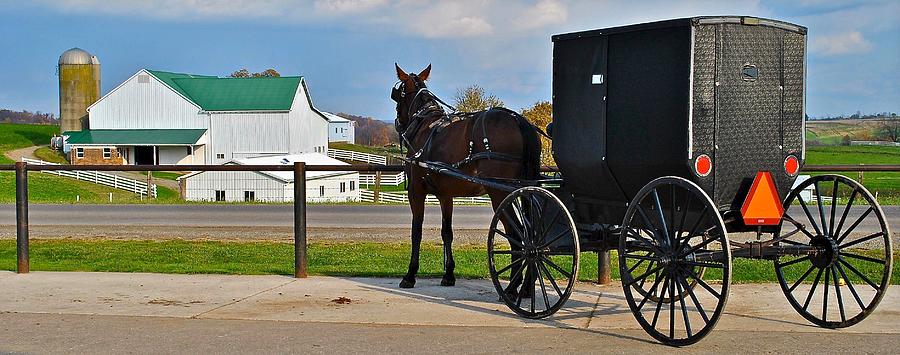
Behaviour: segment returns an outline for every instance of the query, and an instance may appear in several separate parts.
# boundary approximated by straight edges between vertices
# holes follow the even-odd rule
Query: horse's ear
[[[403,70],[401,69],[397,63],[395,63],[395,66],[397,74],[398,79],[402,81],[406,81],[409,79],[409,75]]]
[[[431,64],[430,64],[418,74],[418,77],[423,81],[427,80],[430,74],[431,68]]]

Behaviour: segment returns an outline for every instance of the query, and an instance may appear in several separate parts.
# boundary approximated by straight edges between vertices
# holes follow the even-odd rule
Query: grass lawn
[[[54,125],[5,124],[0,124],[0,164],[10,164],[15,163],[4,155],[8,151],[31,146],[49,144],[51,136],[59,132],[59,127]]]
[[[75,203],[77,198],[82,203],[109,203],[109,193],[113,194],[113,203],[141,203],[142,201],[139,195],[125,191],[83,181],[36,172],[29,172],[28,179],[29,203]],[[0,172],[0,203],[15,203],[15,172]],[[173,203],[180,200],[177,191],[158,186],[158,198],[154,200],[143,199],[143,203]]]
[[[293,273],[293,245],[288,243],[262,242],[171,241],[103,241],[81,240],[31,240],[31,269],[37,271],[82,271],[239,274],[281,274],[288,275]],[[312,275],[345,276],[400,277],[405,273],[408,262],[409,245],[400,243],[331,243],[317,242],[309,246],[309,270]],[[485,247],[465,244],[454,249],[458,278],[488,278]],[[733,283],[776,282],[772,263],[768,261],[738,259],[733,262]],[[420,277],[438,277],[442,275],[441,247],[436,244],[423,244],[420,265]],[[15,270],[15,240],[0,240],[0,270]],[[596,253],[582,253],[580,279],[586,281],[597,280]],[[893,284],[900,283],[898,260],[900,256],[895,254]],[[613,277],[618,279],[617,260],[613,254]],[[706,273],[709,280],[721,277],[712,273]]]
[[[900,147],[860,146],[815,146],[807,148],[807,155],[806,164],[817,165],[862,164],[872,165],[877,164],[900,164]],[[900,173],[890,172],[867,172],[862,175],[862,184],[874,194],[878,193],[879,204],[900,204]],[[856,172],[837,172],[855,180],[859,181],[860,175]]]
[[[388,148],[382,147],[377,147],[361,145],[347,143],[345,142],[333,142],[328,144],[330,149],[335,149],[360,152],[372,154],[389,156],[392,155],[400,155],[399,147],[392,147]]]
[[[38,159],[49,162],[61,164],[69,164],[64,154],[59,151],[52,149],[48,147],[42,147],[35,150],[34,154]]]
[[[185,172],[182,173],[176,172],[152,171],[151,173],[154,178],[170,180],[175,180],[179,177],[187,173]]]

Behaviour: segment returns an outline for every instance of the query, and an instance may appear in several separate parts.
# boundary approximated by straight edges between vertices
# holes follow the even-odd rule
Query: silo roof
[[[100,64],[98,59],[85,50],[75,47],[77,48],[72,48],[62,53],[59,58],[58,65],[81,65]]]

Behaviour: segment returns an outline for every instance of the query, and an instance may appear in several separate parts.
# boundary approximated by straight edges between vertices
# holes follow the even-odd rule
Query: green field
[[[49,162],[61,164],[68,164],[67,158],[65,156],[62,152],[52,149],[48,147],[42,147],[35,150],[34,154],[38,159]]]
[[[341,142],[333,142],[329,144],[329,148],[342,150],[353,151],[364,153],[388,156],[401,156],[399,147],[391,147],[387,148],[383,147],[377,147],[353,144]]]
[[[815,146],[807,148],[807,155],[806,164],[815,165],[863,164],[871,165],[880,164],[900,164],[900,147],[862,146]],[[878,194],[878,199],[881,204],[900,204],[900,173],[890,172],[867,172],[861,175],[857,172],[836,172],[858,181],[861,179],[864,186],[873,194]]]
[[[293,245],[288,243],[265,242],[168,241],[109,241],[87,240],[32,240],[30,249],[31,269],[37,271],[79,271],[236,274],[277,274],[288,275],[293,273]],[[319,242],[309,245],[309,272],[314,275],[343,276],[397,277],[405,274],[409,256],[409,243],[329,243]],[[488,278],[485,246],[463,245],[455,247],[456,275],[462,278]],[[733,263],[733,283],[776,282],[772,261],[737,259]],[[421,252],[420,277],[439,277],[443,274],[441,247],[436,244],[424,243]],[[15,240],[0,240],[0,270],[15,270]],[[596,253],[583,253],[579,279],[586,281],[596,280],[597,273]],[[900,255],[895,255],[892,284],[900,283]],[[720,275],[708,273],[708,279],[718,279]],[[618,279],[618,269],[614,266],[612,276]],[[613,254],[613,266],[619,262]]]

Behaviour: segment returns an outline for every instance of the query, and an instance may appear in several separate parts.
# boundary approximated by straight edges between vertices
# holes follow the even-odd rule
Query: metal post
[[[27,172],[25,168],[25,162],[15,162],[16,176],[16,210],[17,232],[17,273],[29,273],[30,269],[29,248],[28,196],[27,181]]]
[[[294,266],[294,276],[297,278],[305,278],[308,276],[307,249],[307,232],[306,228],[307,224],[306,213],[306,170],[305,163],[301,162],[294,162],[294,251],[295,255]]]
[[[375,174],[375,183],[373,195],[373,202],[375,203],[379,203],[380,201],[381,183],[381,176],[382,172],[380,171],[376,171]]]
[[[610,253],[607,249],[603,251],[598,251],[598,278],[597,282],[601,285],[607,285],[611,283],[611,274],[610,257]]]

